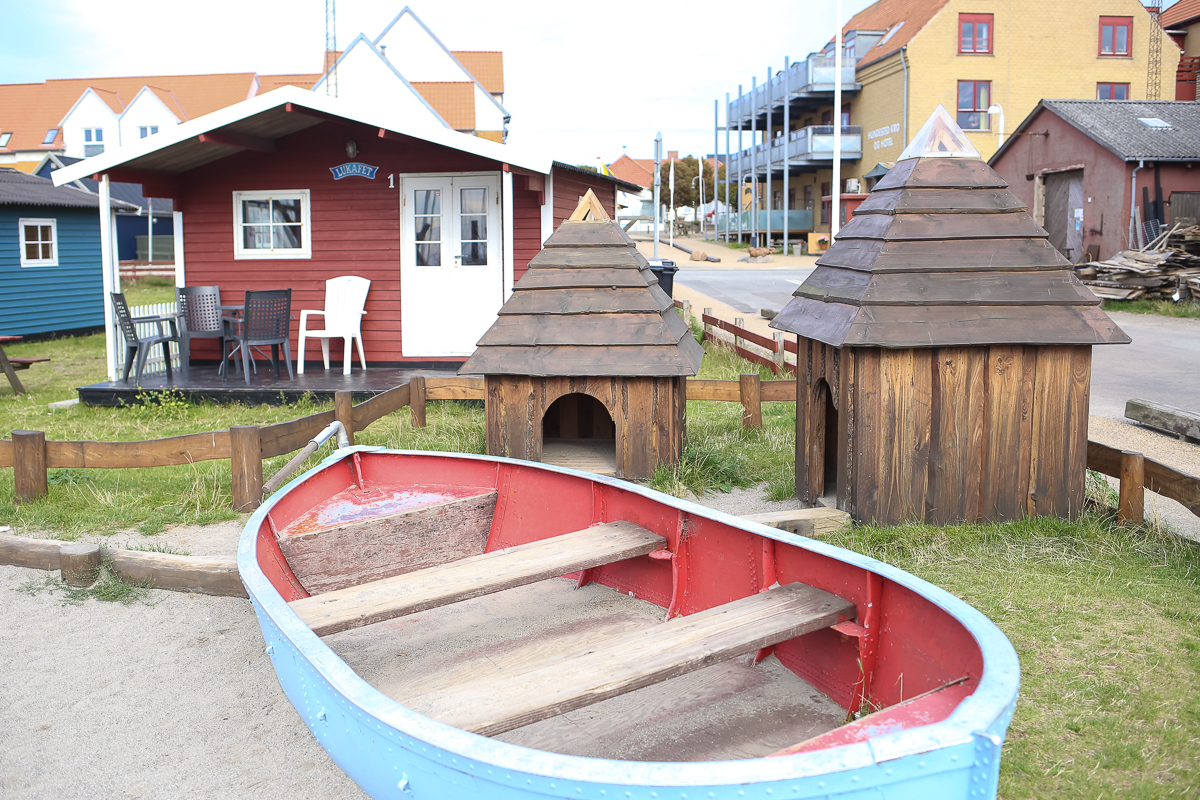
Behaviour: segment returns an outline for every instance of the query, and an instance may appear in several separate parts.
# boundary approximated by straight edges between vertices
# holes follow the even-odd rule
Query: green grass
[[[127,303],[131,306],[175,302],[175,278],[165,277],[147,276],[142,278],[132,279],[123,279],[120,286],[126,297]]]
[[[150,592],[153,579],[148,577],[144,582],[132,582],[121,579],[111,568],[111,561],[103,560],[100,565],[95,583],[87,587],[72,586],[63,582],[58,574],[53,572],[42,574],[26,581],[17,587],[18,591],[31,595],[36,595],[44,592],[53,595],[58,595],[63,605],[78,605],[89,599],[94,599],[104,602],[117,602],[127,606],[140,601],[153,603]]]
[[[1011,640],[1022,662],[1021,696],[1004,751],[1000,788],[1002,798],[1200,797],[1200,589],[1200,546],[1158,529],[1118,527],[1110,515],[1093,512],[1074,522],[1045,518],[1002,524],[944,527],[908,525],[891,528],[857,526],[824,539],[907,570],[961,597],[993,620]]]
[[[1152,300],[1140,299],[1123,301],[1115,300],[1105,300],[1101,307],[1106,311],[1119,311],[1142,314],[1149,314],[1181,318],[1191,318],[1200,319],[1200,303],[1175,303],[1165,300]]]

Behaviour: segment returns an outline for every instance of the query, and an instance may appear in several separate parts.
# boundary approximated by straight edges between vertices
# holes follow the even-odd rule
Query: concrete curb
[[[139,583],[149,581],[152,588],[219,596],[248,597],[237,570],[236,558],[189,556],[149,552],[102,548],[102,558],[110,561],[112,570],[122,579]],[[60,549],[75,543],[55,540],[36,539],[0,533],[0,564],[48,570],[61,570]]]

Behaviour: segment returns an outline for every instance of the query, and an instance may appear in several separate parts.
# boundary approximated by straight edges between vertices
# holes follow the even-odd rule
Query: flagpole
[[[832,181],[832,205],[830,217],[830,242],[831,246],[839,230],[840,214],[841,175],[842,117],[843,19],[843,0],[836,0],[836,28],[834,86],[834,115]]]
[[[675,215],[674,197],[675,189],[675,181],[674,158],[670,160],[669,178],[670,206],[671,211],[670,218],[670,232],[669,237],[670,247],[673,248],[673,242]]]

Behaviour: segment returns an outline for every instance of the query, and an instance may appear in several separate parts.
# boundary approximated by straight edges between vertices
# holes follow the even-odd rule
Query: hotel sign
[[[900,133],[900,123],[894,123],[892,124],[883,126],[867,132],[867,140],[872,142],[873,151],[890,147],[895,144],[893,134]]]
[[[335,167],[329,168],[333,174],[334,180],[340,180],[347,177],[356,176],[374,180],[378,167],[359,162],[350,162]]]

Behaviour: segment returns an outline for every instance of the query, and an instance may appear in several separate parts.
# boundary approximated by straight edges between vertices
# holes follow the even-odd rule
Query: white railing
[[[169,302],[130,307],[131,317],[136,318],[146,316],[169,315],[177,313],[177,302]],[[165,373],[166,367],[162,352],[161,346],[155,346],[148,355],[143,371],[142,376],[159,373]],[[114,353],[118,377],[124,374],[126,349],[126,342],[123,334],[118,327],[116,334],[116,347]],[[158,324],[151,322],[143,322],[136,325],[139,336],[153,336],[159,333]],[[171,354],[173,370],[178,370],[180,365],[179,346],[178,342],[170,342],[168,346]],[[165,321],[161,323],[164,333],[170,333],[170,323]],[[136,363],[130,373],[132,379]]]

